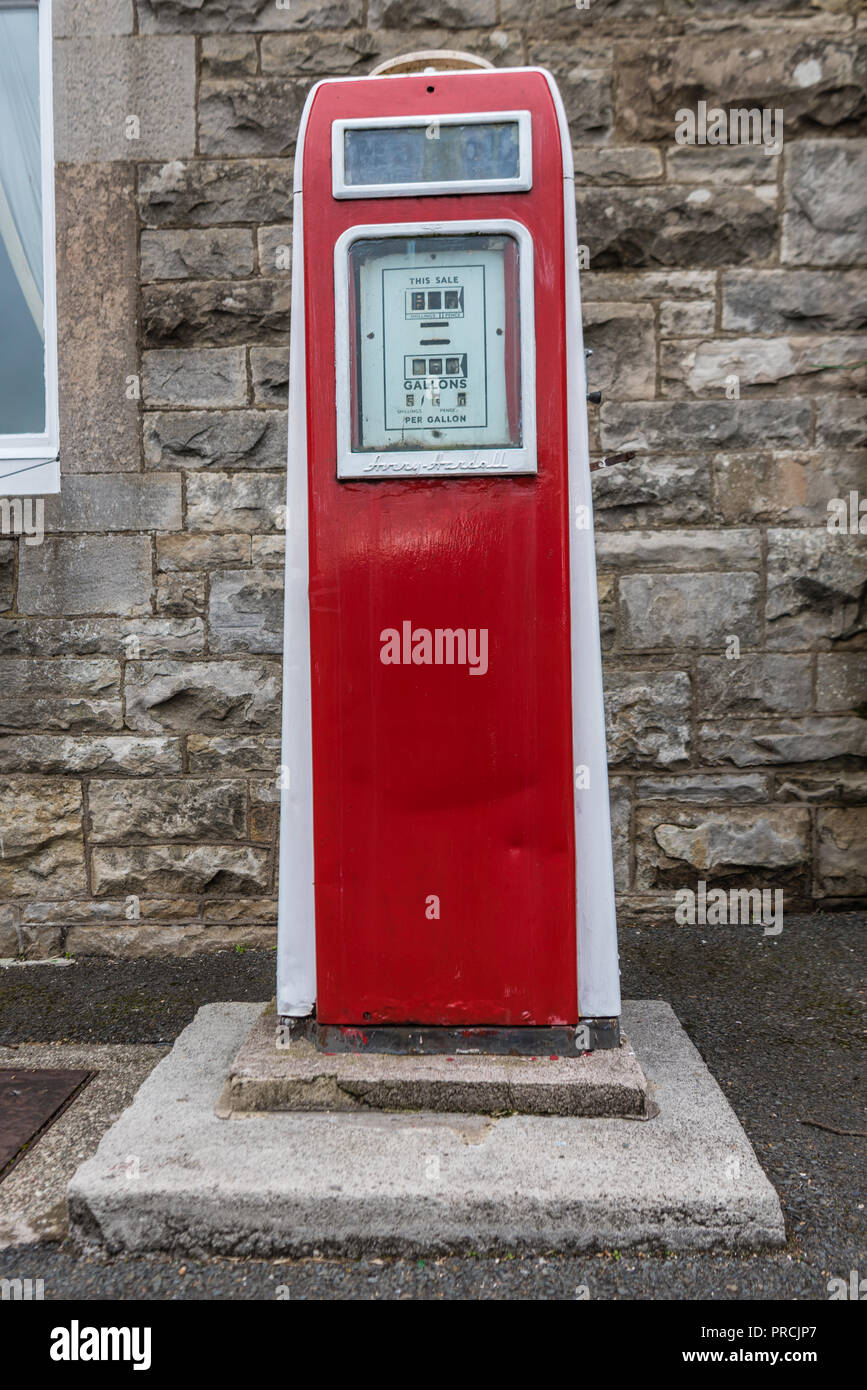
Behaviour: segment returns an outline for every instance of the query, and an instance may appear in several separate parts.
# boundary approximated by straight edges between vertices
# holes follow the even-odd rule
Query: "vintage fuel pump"
[[[319,82],[307,99],[298,140],[295,179],[277,1012],[328,1050],[577,1052],[617,1044],[620,1004],[571,148],[562,102],[552,77],[540,68],[438,70],[435,62],[422,71]]]

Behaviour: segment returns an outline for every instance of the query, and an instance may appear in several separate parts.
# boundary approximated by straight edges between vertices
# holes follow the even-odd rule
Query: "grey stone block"
[[[153,776],[182,771],[181,739],[160,737],[144,738],[131,735],[63,736],[44,734],[22,734],[0,737],[0,771],[6,774],[24,773],[55,774],[69,776],[91,773]]]
[[[256,40],[252,35],[216,34],[204,36],[201,41],[201,76],[219,78],[221,77],[254,75],[257,71],[258,59]]]
[[[629,888],[631,880],[631,838],[632,784],[629,778],[615,778],[610,779],[609,792],[615,887],[618,892]]]
[[[601,435],[603,448],[615,450],[660,450],[680,452],[694,448],[697,440],[705,447],[735,449],[800,448],[809,442],[811,426],[811,405],[806,401],[794,398],[780,401],[760,400],[654,401],[603,404],[601,411]]]
[[[690,530],[669,528],[664,530],[638,530],[604,533],[596,537],[597,562],[601,569],[652,571],[657,569],[694,571],[698,569],[756,567],[760,558],[761,537],[757,529]]]
[[[867,650],[845,653],[819,654],[817,658],[816,693],[816,708],[820,711],[831,711],[856,710],[867,717]]]
[[[137,227],[134,202],[134,175],[131,165],[119,164],[56,166],[58,356],[62,474],[135,471],[140,465],[137,317]]]
[[[251,559],[251,536],[243,534],[209,534],[199,535],[185,531],[177,535],[158,537],[156,544],[157,568],[166,571],[183,572],[216,568],[221,566],[249,564]]]
[[[280,474],[250,473],[221,474],[209,473],[190,473],[187,484],[187,523],[190,528],[205,531],[259,532],[265,530],[283,530],[285,522],[286,486],[285,477]]]
[[[641,146],[579,146],[574,151],[574,163],[576,182],[618,186],[626,183],[658,182],[663,178],[662,157],[657,149]]]
[[[630,20],[630,30],[634,32],[634,26],[649,18],[651,24],[655,17],[655,7],[639,0],[592,0],[595,10],[578,10],[573,0],[501,0],[501,22],[520,24],[531,35],[547,34],[576,42],[592,36],[596,19],[624,18]]]
[[[209,619],[212,649],[216,652],[252,652],[279,653],[283,649],[283,575],[279,572],[257,573],[248,569],[216,572],[212,578],[210,588]]]
[[[199,86],[198,103],[200,149],[203,154],[215,156],[287,156],[294,152],[300,117],[309,86],[309,82],[273,77],[203,80]]]
[[[775,798],[780,801],[798,801],[811,804],[824,803],[862,804],[867,802],[867,782],[862,771],[829,770],[826,774],[802,774],[791,772],[781,772],[776,778]]]
[[[240,406],[247,404],[247,380],[244,348],[239,347],[200,349],[156,349],[142,353],[142,385],[144,401],[150,406],[169,406],[180,405],[194,407]]]
[[[625,300],[630,302],[668,299],[689,300],[713,298],[716,290],[716,271],[673,269],[623,272],[589,269],[581,274],[582,299],[585,303],[591,300]]]
[[[231,846],[209,844],[193,846],[160,845],[120,847],[96,847],[92,852],[92,875],[94,891],[98,896],[159,893],[214,894],[262,892],[271,885],[271,857],[269,851],[248,846]]]
[[[65,616],[77,614],[99,614],[132,616],[149,614],[152,587],[150,540],[145,536],[92,536],[46,538],[42,546],[33,548],[23,547],[19,562],[18,605],[23,614]]]
[[[31,896],[74,897],[86,891],[86,875],[82,826],[82,792],[78,783],[65,777],[53,779],[13,778],[0,785],[0,839],[4,848],[0,860],[0,895],[7,897]]]
[[[197,732],[221,732],[229,729],[247,732],[272,731],[280,726],[280,691],[279,668],[275,663],[242,659],[192,662],[163,659],[128,664],[126,678],[128,726],[138,731],[160,733],[170,730],[193,729]]]
[[[302,32],[271,34],[263,35],[261,42],[262,73],[307,77],[361,75],[381,60],[383,34],[374,34],[367,30],[350,29],[342,33]]]
[[[285,348],[261,346],[256,345],[250,349],[250,364],[254,400],[258,405],[269,406],[278,406],[286,410],[288,403],[289,349]]]
[[[694,108],[697,92],[709,107],[785,109],[785,135],[812,131],[817,120],[824,127],[843,125],[863,114],[863,70],[857,45],[823,35],[735,32],[722,43],[717,35],[691,34],[659,44],[634,43],[623,45],[618,56],[618,113],[626,138],[653,141],[674,139],[674,115],[679,108]]]
[[[845,454],[837,450],[824,453],[814,450],[761,453],[743,452],[716,455],[712,461],[720,519],[729,522],[751,520],[815,527],[826,522],[828,499],[859,487],[864,476],[864,461],[858,453]],[[835,414],[841,434],[846,430],[846,418]]]
[[[194,153],[196,137],[195,108],[195,41],[180,37],[90,37],[57,39],[54,46],[55,154],[60,162],[127,161],[141,159],[179,158]]]
[[[140,166],[138,197],[140,214],[145,227],[163,227],[181,224],[204,227],[233,222],[278,222],[292,217],[293,162],[277,160],[184,160],[175,158],[165,164]]]
[[[283,567],[285,560],[285,535],[269,535],[259,535],[252,538],[252,562],[254,566],[264,566]]]
[[[781,258],[787,264],[840,265],[864,264],[867,259],[867,141],[843,140],[799,141],[787,147],[785,159],[784,195],[786,210],[783,221]]]
[[[140,1089],[136,1099],[104,1137],[97,1153],[80,1167],[67,1189],[72,1237],[114,1251],[167,1250],[241,1255],[366,1254],[536,1250],[742,1248],[783,1245],[786,1234],[778,1200],[733,1112],[666,1003],[646,1001],[624,1005],[624,1024],[661,1111],[650,1121],[547,1116],[478,1117],[420,1114],[408,1125],[406,1115],[286,1113],[220,1120],[214,1112],[231,1060],[261,1006],[232,1004],[206,1005]],[[140,1156],[140,1180],[118,1184],[117,1171],[131,1151]]]
[[[213,840],[223,841],[244,838],[246,829],[247,797],[246,783],[240,780],[153,778],[144,783],[121,780],[92,780],[89,785],[90,839],[93,844],[177,839],[194,841]]]
[[[18,658],[6,657],[3,664],[2,694],[5,698],[29,693],[35,696],[48,694],[66,698],[90,696],[104,699],[120,695],[120,666],[117,660],[104,657],[64,657],[54,660],[46,660],[32,657]]]
[[[201,915],[201,902],[195,898],[138,898],[134,906],[127,898],[72,900],[65,903],[49,902],[30,902],[22,907],[22,921],[36,924],[89,925],[101,926],[106,923],[127,924],[132,907],[138,914],[137,919],[148,923],[161,920],[191,922]]]
[[[665,801],[695,803],[701,805],[764,802],[770,799],[771,778],[757,773],[721,774],[699,772],[664,776],[660,775],[640,777],[637,782],[636,795],[639,801]]]
[[[289,287],[284,281],[277,279],[256,279],[244,281],[213,280],[148,284],[142,289],[142,325],[144,341],[148,347],[211,344],[244,344],[252,340],[264,343],[288,341]]]
[[[769,878],[765,870],[777,871],[777,886],[786,881],[786,871],[800,871],[807,860],[811,826],[809,810],[801,807],[721,807],[712,809],[669,807],[662,809],[644,806],[636,812],[636,885],[640,888],[692,886],[696,875],[712,875],[714,880],[753,874],[756,887]]]
[[[291,273],[292,225],[287,223],[279,225],[260,228],[258,232],[258,253],[260,272],[265,275],[276,274],[289,277]]]
[[[817,876],[820,894],[838,896],[863,896],[867,890],[867,807],[852,807],[844,809],[830,809],[817,811],[818,854],[817,859]]]
[[[772,528],[768,532],[767,587],[766,612],[768,646],[784,650],[799,646],[826,649],[833,643],[858,637],[865,631],[864,596],[867,591],[867,555],[860,536],[830,533],[824,525],[810,528]]]
[[[867,327],[867,271],[820,271],[788,269],[784,270],[730,270],[722,273],[722,326],[725,331],[756,333],[802,333],[809,331],[825,333],[857,329]]]
[[[362,0],[292,0],[291,5],[276,5],[273,0],[222,0],[218,3],[204,3],[200,0],[139,0],[139,22],[142,32],[149,33],[248,31],[315,28],[341,29],[361,23]]]
[[[497,24],[498,19],[496,0],[423,0],[419,5],[410,0],[368,0],[367,21],[371,28],[406,28],[434,24],[456,29]]]
[[[256,950],[274,949],[277,934],[272,922],[256,923],[223,924],[215,922],[187,921],[178,923],[154,921],[135,925],[125,920],[96,926],[92,917],[88,923],[69,927],[66,937],[66,947],[74,957],[102,956],[151,959],[186,958],[222,950],[231,951],[240,948]],[[141,905],[145,907],[145,899],[140,899]]]
[[[601,643],[603,651],[610,649],[614,642],[616,635],[616,585],[614,577],[610,575],[600,574],[597,577],[597,589],[599,613]]]
[[[666,175],[671,182],[701,184],[712,187],[718,184],[744,184],[754,186],[777,183],[780,155],[766,153],[762,145],[735,145],[726,146],[670,145],[666,146]]]
[[[615,667],[606,669],[604,679],[608,756],[610,765],[629,763],[666,767],[688,760],[690,744],[690,722],[691,688],[688,673],[681,671],[623,670]]]
[[[65,479],[59,496],[46,499],[45,530],[51,532],[100,532],[160,530],[165,531],[179,530],[182,525],[181,479],[179,474],[96,474]]]
[[[29,695],[25,697],[7,698],[0,696],[0,728],[7,730],[29,729],[35,727],[50,731],[56,730],[78,732],[113,729],[120,730],[123,725],[122,708],[120,700],[97,700],[84,697],[70,698],[54,698]]]
[[[660,374],[665,396],[695,396],[723,394],[731,377],[736,377],[741,393],[773,390],[774,396],[836,391],[853,391],[864,376],[862,364],[867,360],[867,335],[725,338],[700,341],[670,341],[662,344],[660,354]]]
[[[154,657],[198,653],[205,647],[202,620],[141,617],[126,620],[109,618],[49,619],[14,618],[0,621],[0,655],[54,656],[104,653],[109,655]]]
[[[745,654],[736,659],[729,659],[722,653],[714,656],[699,657],[696,663],[696,702],[702,716],[792,713],[806,713],[812,704],[812,662],[809,654],[788,655],[776,654]]]
[[[732,634],[739,636],[743,646],[755,640],[759,622],[760,581],[757,573],[729,572],[679,574],[673,573],[623,575],[619,582],[621,640],[627,649],[640,649],[696,647],[724,649],[726,638]]]
[[[700,336],[706,336],[712,332],[715,324],[716,307],[714,300],[688,301],[664,300],[660,302],[659,319],[659,328],[660,338],[674,338]]]
[[[340,33],[319,31],[264,34],[261,40],[261,61],[263,73],[280,73],[314,78],[365,74],[385,59],[413,51],[449,48],[455,43],[455,32],[444,27],[425,27],[409,29],[348,29]],[[459,39],[461,49],[487,59],[499,67],[521,66],[525,59],[523,36],[518,30],[492,29],[462,29]]]
[[[180,616],[195,613],[203,613],[206,606],[206,576],[201,573],[174,572],[159,575],[156,582],[155,605],[158,612],[168,615]]]
[[[52,29],[55,38],[74,37],[102,37],[108,35],[130,35],[134,28],[134,13],[133,0],[53,0],[52,11]]]
[[[240,278],[252,274],[254,267],[254,251],[252,231],[245,228],[227,228],[174,230],[166,229],[146,230],[142,232],[140,245],[142,282],[168,280]]]
[[[816,402],[816,444],[821,447],[849,449],[858,449],[867,444],[867,394],[857,399],[820,400]]]
[[[208,735],[192,733],[188,738],[188,749],[191,774],[213,772],[266,771],[272,774],[272,781],[276,782],[280,761],[280,738],[272,735],[214,734]]]
[[[597,189],[577,188],[578,241],[589,248],[589,264],[595,270],[653,266],[718,266],[765,261],[773,252],[777,234],[776,202],[745,186],[722,186],[711,190],[701,185],[668,185]]]
[[[0,610],[11,608],[13,601],[15,550],[15,542],[11,541],[0,541]]]
[[[588,366],[589,385],[595,390],[601,390],[604,398],[613,391],[620,400],[644,400],[654,394],[656,377],[656,344],[654,314],[650,304],[592,301],[584,307],[584,329],[585,343],[594,355]]]
[[[620,1048],[603,1050],[576,1058],[497,1056],[470,1056],[471,1044],[457,1056],[393,1056],[381,1054],[323,1054],[309,1041],[302,1038],[279,1050],[276,1044],[276,1012],[272,1004],[257,1018],[230,1065],[227,1081],[217,1106],[217,1114],[226,1119],[235,1113],[272,1112],[418,1111],[486,1115],[507,1113],[648,1118],[657,1108],[649,1104],[647,1080],[627,1039]]]
[[[285,469],[287,456],[287,411],[258,410],[146,412],[144,419],[144,444],[145,466],[149,468],[221,469],[237,467],[248,469]]]
[[[731,763],[740,767],[819,762],[844,757],[867,758],[867,720],[853,717],[810,716],[799,718],[728,719],[702,724],[699,729],[699,756],[703,762],[713,765]]]
[[[577,44],[573,41],[565,44],[555,41],[531,42],[528,47],[528,60],[531,65],[543,67],[553,73],[562,96],[572,139],[578,144],[610,140],[614,123],[614,78],[611,47],[601,48]]]
[[[715,514],[712,507],[712,471],[705,458],[693,456],[639,456],[629,461],[628,465],[597,470],[592,475],[592,482],[597,551],[601,555],[599,531],[614,530],[620,534],[633,528],[677,523],[686,524],[710,521]]]
[[[706,24],[716,33],[722,15],[722,28],[728,27],[734,18],[748,33],[758,29],[765,37],[768,31],[765,16],[775,16],[781,13],[810,17],[816,15],[812,0],[752,0],[749,14],[745,16],[741,0],[666,0],[667,12],[680,19],[698,20],[699,26]],[[822,16],[819,27],[820,31],[833,25],[833,18]]]

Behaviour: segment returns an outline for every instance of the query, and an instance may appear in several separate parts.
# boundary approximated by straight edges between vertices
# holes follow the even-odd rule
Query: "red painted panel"
[[[322,85],[313,101],[303,155],[310,528],[310,577],[318,1016],[328,1023],[394,1022],[540,1025],[577,1021],[574,853],[572,811],[562,179],[559,127],[548,86],[540,74],[437,74]],[[538,476],[336,481],[333,248],[343,231],[361,223],[508,218],[524,223],[535,240]],[[331,121],[356,116],[529,109],[533,118],[534,187],[529,193],[336,201],[330,195]],[[408,620],[414,628],[488,629],[488,673],[473,676],[466,665],[382,665],[379,634]],[[427,915],[433,896],[439,899],[439,918]]]

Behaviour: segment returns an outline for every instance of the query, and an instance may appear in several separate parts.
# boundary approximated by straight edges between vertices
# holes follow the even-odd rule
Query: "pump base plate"
[[[404,1050],[370,1047],[350,1048],[342,1036],[357,1030],[320,1027],[318,1046],[311,1036],[312,1020],[295,1020],[289,1030],[270,1005],[256,1021],[233,1060],[216,1113],[227,1116],[233,1112],[353,1110],[416,1111],[486,1114],[518,1113],[647,1118],[656,1110],[648,1101],[646,1078],[629,1044],[594,1052],[566,1054],[566,1045],[575,1046],[575,1029],[429,1030],[380,1029],[370,1031],[396,1035]],[[535,1051],[503,1051],[516,1031],[534,1034]],[[477,1043],[476,1034],[490,1033],[499,1050],[491,1053]],[[332,1035],[338,1045],[329,1050]]]
[[[451,1056],[474,1055],[544,1057],[578,1057],[589,1051],[619,1048],[620,1040],[619,1018],[585,1018],[575,1027],[495,1027],[489,1026],[455,1027],[408,1025],[365,1025],[351,1026],[322,1023],[312,1015],[304,1018],[279,1017],[279,1031],[285,1046],[306,1037],[321,1053],[332,1054],[446,1055]]]
[[[204,1006],[68,1186],[70,1233],[76,1241],[114,1251],[206,1252],[246,1257],[479,1252],[756,1248],[785,1244],[785,1230],[779,1202],[726,1098],[665,1002],[624,1001],[622,1020],[660,1108],[650,1120],[509,1114],[505,1116],[373,1112],[244,1114],[220,1120],[214,1110],[233,1058],[262,1010],[259,1004],[220,1003]],[[134,1183],[122,1179],[130,1153],[140,1156],[140,1177]]]

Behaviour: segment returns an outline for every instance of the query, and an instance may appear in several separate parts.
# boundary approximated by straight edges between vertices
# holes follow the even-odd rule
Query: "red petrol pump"
[[[620,1007],[571,150],[562,103],[551,75],[539,69],[463,69],[321,81],[309,94],[299,133],[295,176],[277,1013],[329,1049],[576,1052],[617,1043]]]

